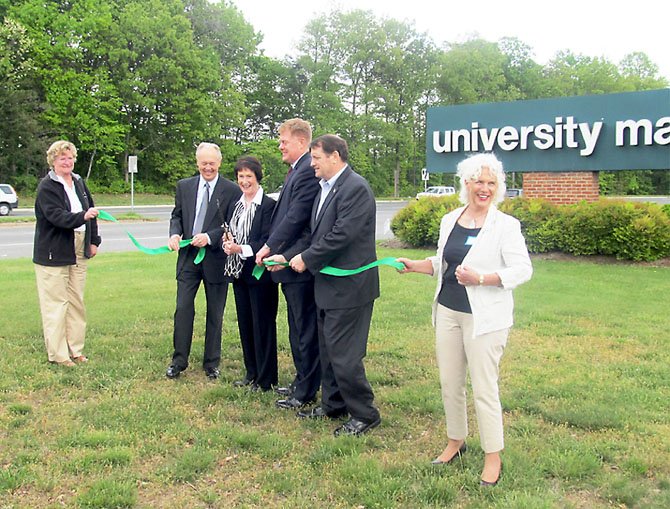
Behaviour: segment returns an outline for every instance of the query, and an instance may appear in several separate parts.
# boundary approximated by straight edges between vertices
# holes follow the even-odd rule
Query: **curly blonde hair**
[[[47,162],[50,169],[54,169],[54,163],[57,157],[63,153],[67,151],[71,152],[76,163],[77,150],[74,144],[68,141],[63,140],[59,140],[51,144],[49,148],[46,153],[47,157]]]

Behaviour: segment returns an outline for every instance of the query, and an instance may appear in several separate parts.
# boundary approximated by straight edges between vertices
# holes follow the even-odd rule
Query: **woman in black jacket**
[[[89,360],[83,354],[86,326],[86,313],[84,305],[84,292],[88,259],[96,255],[101,239],[98,234],[97,221],[98,210],[94,206],[91,195],[83,179],[73,172],[77,151],[72,143],[61,140],[53,143],[47,151],[47,160],[50,170],[38,186],[35,204],[36,223],[33,255],[45,342],[49,362],[70,367]]]
[[[278,288],[266,270],[258,281],[252,274],[255,264],[255,256],[268,239],[271,219],[275,204],[274,200],[265,195],[260,185],[262,178],[262,170],[260,162],[254,157],[247,156],[239,159],[234,168],[238,183],[243,193],[236,205],[229,220],[230,233],[223,237],[223,249],[228,256],[224,270],[230,276],[235,278],[233,284],[241,344],[246,372],[244,378],[235,382],[235,386],[249,386],[253,390],[269,391],[278,381],[276,319],[278,303]]]

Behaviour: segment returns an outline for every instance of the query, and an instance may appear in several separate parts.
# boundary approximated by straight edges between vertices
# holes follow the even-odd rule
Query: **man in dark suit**
[[[311,222],[312,237],[309,247],[291,259],[290,266],[296,272],[303,273],[306,269],[315,276],[315,294],[322,372],[322,397],[320,406],[299,411],[298,416],[308,418],[334,418],[348,414],[351,418],[335,430],[335,435],[360,435],[379,425],[381,421],[378,409],[373,405],[374,395],[365,375],[364,361],[374,301],[380,295],[378,271],[376,267],[355,275],[343,277],[325,275],[319,272],[325,265],[347,270],[358,268],[376,260],[375,235],[376,207],[374,197],[368,183],[347,164],[348,150],[346,141],[335,135],[323,135],[311,143],[312,166],[320,180],[321,191],[314,204]]]
[[[279,128],[279,148],[282,154],[282,160],[289,165],[287,176],[273,213],[269,237],[262,249],[257,254],[255,263],[260,264],[267,257],[275,261],[285,261],[300,251],[295,248],[301,239],[309,238],[310,216],[315,197],[319,190],[318,181],[311,166],[309,147],[312,133],[310,123],[296,117],[285,122]],[[277,407],[285,409],[298,409],[314,401],[321,379],[314,293],[314,280],[311,274],[285,270],[272,272],[272,279],[280,284],[286,301],[290,345],[296,373],[293,382],[287,387],[278,388],[278,392],[285,397],[276,402]]]
[[[219,147],[211,143],[201,143],[196,150],[196,160],[200,175],[180,180],[177,185],[175,203],[170,222],[170,235],[168,246],[178,253],[176,269],[177,293],[173,340],[174,350],[172,361],[166,372],[168,378],[175,379],[187,367],[191,347],[195,312],[195,297],[202,281],[204,285],[207,305],[205,343],[203,368],[209,380],[218,378],[221,349],[222,323],[228,288],[231,278],[224,276],[223,268],[226,256],[221,247],[223,224],[241,194],[239,187],[230,181],[219,176],[218,172],[222,159]],[[200,248],[205,248],[205,258],[198,264],[193,263]],[[192,238],[191,244],[180,249],[179,244],[182,238]]]

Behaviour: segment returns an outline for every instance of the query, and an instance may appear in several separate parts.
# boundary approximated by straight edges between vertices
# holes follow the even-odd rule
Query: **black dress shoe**
[[[292,390],[290,386],[286,387],[275,387],[274,389],[275,393],[276,393],[281,396],[287,397],[291,396],[292,392]]]
[[[259,385],[260,384],[254,382],[249,386],[249,390],[252,392],[267,392],[272,390],[272,387],[263,387]]]
[[[246,377],[245,378],[241,380],[237,380],[232,383],[233,386],[239,388],[248,386],[253,384],[255,380]]]
[[[326,412],[321,406],[317,406],[310,409],[306,409],[300,410],[296,413],[297,417],[311,419],[322,419],[326,418],[335,419],[347,415],[348,413],[346,409],[341,410],[333,412]]]
[[[459,458],[467,451],[467,447],[464,441],[458,450],[452,457],[447,460],[443,461],[438,458],[434,459],[431,463],[433,465],[446,465],[452,463],[457,457]]]
[[[277,400],[275,403],[276,407],[283,409],[292,410],[296,410],[304,407],[308,405],[313,402],[313,400],[307,401],[302,401],[297,399],[293,397],[288,397],[290,398]]]
[[[485,487],[494,487],[497,485],[501,478],[503,470],[503,465],[501,461],[498,477],[495,481],[489,482],[491,481],[486,481],[482,479],[480,481],[480,486]]]
[[[205,373],[208,379],[213,380],[215,380],[219,378],[220,374],[220,370],[216,367],[209,367],[205,368]]]
[[[175,379],[179,377],[181,372],[183,371],[183,369],[173,365],[171,365],[167,368],[166,373],[166,377],[170,379]]]
[[[352,417],[350,420],[334,430],[334,435],[339,436],[343,435],[358,436],[366,433],[377,426],[381,423],[381,418],[379,417],[375,420],[368,423]]]

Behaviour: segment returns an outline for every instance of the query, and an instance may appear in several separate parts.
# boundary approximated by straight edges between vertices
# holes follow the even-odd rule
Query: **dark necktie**
[[[207,211],[209,199],[209,191],[210,187],[208,182],[206,182],[204,188],[205,186],[205,193],[195,220],[193,231],[193,235],[195,235],[202,232],[203,225],[205,216]]]
[[[289,168],[286,175],[284,182],[285,185],[290,175],[293,170],[293,166],[291,165],[289,165]]]

